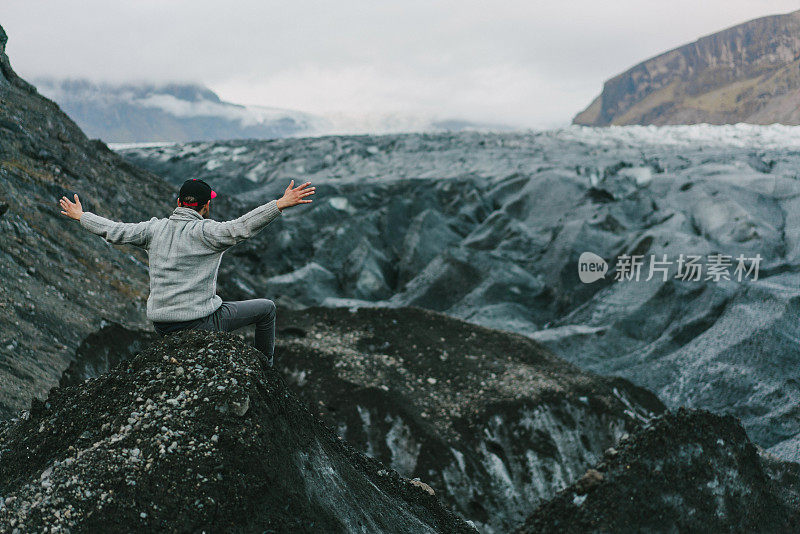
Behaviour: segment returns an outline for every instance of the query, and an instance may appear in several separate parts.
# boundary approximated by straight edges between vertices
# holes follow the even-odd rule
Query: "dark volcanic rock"
[[[190,532],[473,532],[468,525],[443,508],[433,494],[372,459],[361,455],[334,435],[291,394],[276,371],[261,372],[256,351],[229,334],[185,332],[151,345],[137,356],[81,386],[55,389],[46,403],[37,402],[21,419],[0,424],[0,530],[5,532],[62,529],[77,532],[143,531]]]
[[[737,25],[649,59],[605,82],[602,93],[588,107],[574,118],[573,124],[599,126],[634,124],[731,124],[745,122],[760,124],[800,124],[800,109],[797,105],[800,86],[800,10],[788,14],[764,17]]]
[[[508,532],[520,524],[535,505],[578,478],[624,435],[664,408],[654,395],[621,379],[604,378],[581,371],[525,337],[480,327],[418,308],[348,310],[317,308],[283,313],[279,316],[280,333],[276,364],[298,395],[348,442],[409,478],[419,477],[430,485],[446,503],[485,532]]]
[[[135,330],[129,330],[118,324],[112,323],[86,337],[76,351],[75,358],[64,372],[59,383],[60,388],[80,384],[89,378],[93,378],[111,369],[121,362],[131,358],[152,342],[161,337],[153,331]]]
[[[708,412],[682,409],[654,420],[623,443],[619,451],[608,455],[605,461],[595,467],[591,486],[582,485],[582,479],[536,510],[519,533],[642,532],[796,532],[800,525],[800,465],[781,461],[759,451],[749,440],[744,430],[734,417],[714,415]]]
[[[35,89],[29,84],[20,78],[14,71],[11,66],[9,58],[5,52],[5,48],[8,41],[7,35],[1,25],[0,27],[0,77],[1,75],[0,85],[8,85],[12,86],[16,89],[29,93],[36,93]],[[9,124],[4,124],[3,128],[10,129],[19,128]]]
[[[148,288],[146,254],[132,247],[112,247],[59,213],[58,198],[78,192],[85,208],[115,219],[133,221],[168,215],[175,190],[153,174],[131,166],[101,143],[92,141],[52,102],[39,95],[34,88],[15,75],[5,53],[6,36],[0,28],[0,197],[4,207],[0,222],[0,398],[0,418],[7,417],[30,405],[31,397],[43,397],[59,379],[84,337],[99,329],[104,319],[135,328],[146,328],[144,308]]]

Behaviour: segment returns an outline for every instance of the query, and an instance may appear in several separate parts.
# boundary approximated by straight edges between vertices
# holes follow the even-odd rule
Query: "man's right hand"
[[[83,213],[82,207],[79,199],[77,194],[74,195],[75,203],[71,202],[65,195],[60,200],[60,205],[62,209],[61,214],[69,217],[75,220],[80,220]]]
[[[291,180],[282,197],[277,202],[278,209],[282,211],[283,209],[305,203],[311,203],[312,199],[306,199],[306,197],[314,194],[316,188],[310,186],[311,182],[307,182],[296,188],[293,188],[294,180]]]

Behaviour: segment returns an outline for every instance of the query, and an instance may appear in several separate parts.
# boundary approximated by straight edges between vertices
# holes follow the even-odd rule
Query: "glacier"
[[[234,279],[289,306],[418,306],[534,338],[577,366],[603,374],[622,376],[657,393],[668,406],[702,408],[737,415],[758,444],[787,459],[795,458],[800,426],[800,158],[800,127],[740,125],[572,127],[528,132],[476,132],[314,137],[265,141],[247,140],[194,143],[120,149],[125,157],[176,184],[191,176],[210,181],[225,199],[230,217],[278,195],[290,178],[315,182],[319,195],[310,209],[287,212],[281,222],[246,246],[232,250],[227,273],[231,295],[238,295]],[[716,254],[762,258],[757,279],[681,280],[672,264],[667,279],[615,281],[615,266],[624,255],[677,259],[682,254],[708,258]],[[607,277],[585,285],[577,277],[577,258],[585,251],[596,253],[611,265]]]

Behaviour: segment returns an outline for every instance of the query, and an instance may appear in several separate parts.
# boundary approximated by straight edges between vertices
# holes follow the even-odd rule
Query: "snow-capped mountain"
[[[206,140],[238,138],[276,138],[294,135],[317,128],[319,119],[301,112],[276,108],[243,106],[223,101],[210,89],[194,84],[121,84],[95,83],[84,80],[37,79],[34,83],[42,94],[55,101],[89,136],[113,143]]]
[[[508,130],[507,126],[496,124],[479,124],[455,118],[433,117],[409,113],[334,113],[319,115],[281,108],[235,104],[223,100],[212,90],[199,84],[183,83],[162,84],[144,83],[97,83],[81,79],[62,80],[41,77],[33,82],[43,95],[53,100],[91,137],[115,144],[202,141],[234,139],[263,139],[340,134],[385,134],[389,133],[458,131],[475,129]]]

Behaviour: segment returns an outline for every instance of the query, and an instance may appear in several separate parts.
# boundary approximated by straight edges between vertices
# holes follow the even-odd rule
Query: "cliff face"
[[[123,531],[196,532],[421,532],[467,533],[475,530],[442,506],[433,492],[358,452],[335,436],[289,391],[277,371],[262,372],[255,351],[230,334],[185,332],[154,344],[105,375],[74,387],[54,390],[46,403],[38,402],[17,421],[0,423],[0,531],[118,532]]]
[[[743,122],[762,124],[780,123],[795,125],[800,123],[800,10],[787,14],[759,18],[708,36],[650,59],[607,81],[600,96],[574,118],[573,124],[597,126],[637,124],[693,124],[700,123],[723,124]]]

